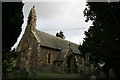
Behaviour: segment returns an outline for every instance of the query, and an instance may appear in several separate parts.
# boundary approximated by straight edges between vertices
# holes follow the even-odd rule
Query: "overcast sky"
[[[86,4],[85,0],[82,0],[78,2],[69,2],[71,1],[67,2],[54,2],[56,1],[52,2],[23,2],[25,3],[23,8],[24,22],[22,26],[22,31],[15,45],[13,46],[15,47],[17,46],[21,38],[24,33],[26,27],[27,19],[28,15],[30,11],[34,4],[35,6],[35,7],[37,18],[36,28],[41,31],[43,31],[50,34],[55,35],[56,35],[56,33],[62,30],[63,31],[66,38],[65,39],[78,44],[81,42],[82,43],[84,36],[85,38],[84,31],[87,31],[89,27],[91,24],[91,22],[87,23],[85,22],[85,18],[83,12],[86,6]]]

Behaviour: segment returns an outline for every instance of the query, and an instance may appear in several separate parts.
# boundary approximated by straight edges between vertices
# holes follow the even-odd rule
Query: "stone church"
[[[35,7],[32,7],[28,17],[26,29],[24,34],[19,44],[16,49],[17,50],[15,51],[20,53],[20,56],[17,61],[16,66],[18,66],[20,68],[24,68],[28,71],[32,71],[32,70],[36,71],[51,72],[61,72],[66,73],[70,72],[72,73],[79,72],[81,68],[79,67],[83,65],[84,65],[84,60],[81,56],[81,53],[79,52],[78,45],[69,41],[65,40],[47,33],[40,31],[36,29],[36,12],[34,8]]]

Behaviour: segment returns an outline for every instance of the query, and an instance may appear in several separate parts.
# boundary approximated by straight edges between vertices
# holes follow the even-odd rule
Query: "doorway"
[[[70,73],[76,73],[77,72],[77,68],[76,61],[74,55],[70,55],[67,59],[67,72]]]

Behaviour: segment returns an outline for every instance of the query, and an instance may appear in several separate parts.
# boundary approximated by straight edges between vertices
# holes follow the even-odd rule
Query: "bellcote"
[[[31,8],[28,18],[27,24],[30,25],[32,30],[35,31],[36,27],[36,19],[37,21],[36,16],[36,12],[34,8],[36,6],[33,6],[33,8]]]

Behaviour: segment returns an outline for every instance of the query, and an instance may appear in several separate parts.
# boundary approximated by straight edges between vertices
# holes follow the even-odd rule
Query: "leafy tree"
[[[56,33],[56,37],[61,37],[59,38],[65,39],[65,37],[62,31],[58,32],[60,33]]]
[[[22,10],[23,6],[22,0],[19,0],[22,2],[2,2],[2,79],[8,78],[8,74],[13,71],[13,66],[17,53],[13,52],[13,51],[11,52],[10,50],[13,45],[14,45],[17,40],[17,39],[19,36],[22,29],[21,27],[23,23],[23,14]]]
[[[92,27],[91,25],[88,30],[89,31],[85,31],[85,33],[86,37],[85,37],[82,45],[78,47],[83,54],[84,56],[86,53],[90,53],[90,59],[91,63],[93,63],[97,65],[101,62],[105,62],[104,71],[105,71],[107,76],[110,68],[114,69],[117,75],[118,78],[119,76],[120,68],[120,65],[117,64],[120,63],[120,32],[119,33],[120,27],[120,9],[120,2],[116,3],[109,2],[105,2],[99,3],[90,2],[85,6],[87,6],[84,11],[84,16],[86,16],[86,20],[84,21],[88,22],[89,20],[93,21]]]
[[[2,63],[3,69],[2,67],[3,71],[2,73],[4,73],[3,76],[3,78],[8,78],[14,76],[14,74],[11,75],[13,76],[8,75],[14,72],[15,70],[16,59],[17,59],[19,55],[20,54],[15,52],[15,51],[12,51],[4,53],[7,55],[2,57],[3,59],[4,57],[4,61]]]

